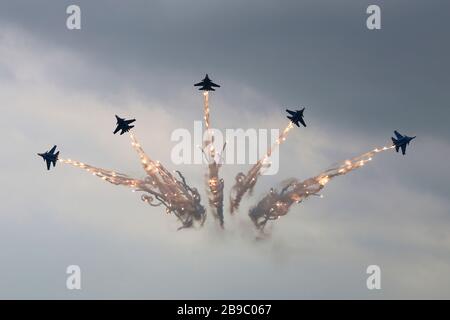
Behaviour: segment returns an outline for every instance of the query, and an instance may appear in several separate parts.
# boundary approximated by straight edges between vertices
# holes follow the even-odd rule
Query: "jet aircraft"
[[[412,137],[400,134],[398,131],[394,131],[396,138],[392,137],[391,137],[394,147],[395,145],[396,152],[399,152],[399,148],[401,148],[403,156],[404,155],[405,155],[407,145],[415,138],[416,138],[416,136]]]
[[[200,86],[199,90],[204,91],[215,91],[214,87],[218,88],[221,85],[216,84],[209,79],[208,74],[206,74],[205,78],[200,82],[193,85],[196,86]]]
[[[305,109],[306,108],[304,108],[300,110],[292,111],[287,109],[286,111],[291,115],[286,117],[291,120],[291,122],[297,125],[298,128],[300,126],[299,123],[300,122],[305,128],[306,126],[306,124],[303,118],[304,117],[303,113]]]
[[[128,120],[121,118],[116,115],[117,122],[117,126],[113,134],[115,134],[120,131],[121,131],[120,135],[124,134],[124,133],[129,131],[130,129],[134,127],[134,125],[129,125],[132,123],[137,120],[134,119]]]
[[[38,155],[42,157],[46,163],[48,171],[50,169],[52,163],[54,168],[58,159],[59,153],[59,151],[55,153],[57,147],[55,144],[52,149],[44,153],[38,153]]]

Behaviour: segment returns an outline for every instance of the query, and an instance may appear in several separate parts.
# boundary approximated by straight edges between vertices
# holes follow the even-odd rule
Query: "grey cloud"
[[[448,40],[447,1],[377,1],[383,7],[383,29],[375,34],[364,29],[364,12],[368,1],[248,1],[201,1],[190,3],[183,1],[81,1],[84,28],[78,33],[64,29],[66,1],[7,1],[0,3],[0,73],[2,116],[7,120],[0,142],[17,160],[1,157],[3,208],[0,231],[1,252],[0,297],[41,298],[380,298],[448,297],[448,230],[449,222],[446,160],[448,156]],[[201,119],[201,99],[191,85],[207,71],[223,86],[212,98],[212,122],[219,127],[278,127],[285,124],[282,105],[307,105],[308,130],[295,130],[281,150],[281,169],[279,175],[262,177],[252,198],[246,199],[237,218],[227,217],[227,232],[218,235],[210,217],[204,230],[177,232],[175,220],[158,210],[147,207],[127,189],[114,187],[75,169],[61,166],[47,174],[34,154],[54,141],[62,148],[62,155],[139,176],[143,173],[127,139],[112,136],[111,116],[117,111],[138,117],[137,133],[147,152],[173,169],[181,169],[192,183],[202,189],[204,168],[197,166],[174,167],[169,160],[171,130],[178,127],[192,128],[192,121]],[[308,178],[329,165],[386,141],[394,128],[419,136],[405,158],[393,153],[382,155],[368,167],[331,182],[324,191],[325,199],[304,202],[273,226],[272,238],[257,244],[245,211],[268,189],[287,177]],[[84,288],[80,293],[68,292],[64,287],[66,265],[74,263],[82,265]],[[382,293],[369,292],[365,287],[365,266],[380,263],[384,276]],[[228,195],[231,179],[243,166],[226,166],[223,170]]]
[[[365,27],[365,9],[370,2],[338,1],[251,1],[244,4],[240,1],[215,2],[207,1],[133,1],[125,3],[120,1],[81,1],[83,16],[83,31],[70,32],[64,28],[64,10],[68,1],[42,1],[31,4],[25,1],[3,3],[2,15],[6,22],[25,28],[39,38],[80,54],[94,65],[87,80],[84,74],[79,76],[88,89],[113,92],[110,81],[106,86],[98,74],[104,72],[106,77],[115,72],[115,86],[131,86],[150,96],[159,95],[165,97],[173,94],[174,88],[185,89],[206,70],[215,75],[225,84],[224,91],[237,89],[241,86],[248,86],[265,93],[280,105],[305,104],[324,124],[338,121],[344,125],[351,124],[358,130],[389,130],[399,127],[415,131],[419,134],[449,137],[445,119],[449,117],[447,105],[448,98],[449,70],[448,56],[450,48],[447,41],[448,27],[446,11],[450,10],[446,1],[395,1],[375,1],[382,6],[383,28],[380,32],[369,32]],[[78,80],[56,73],[56,77],[71,81]]]

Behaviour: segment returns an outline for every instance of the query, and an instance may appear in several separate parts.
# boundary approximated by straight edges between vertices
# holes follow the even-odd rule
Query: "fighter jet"
[[[47,168],[49,171],[52,163],[54,168],[58,159],[59,153],[59,151],[55,153],[57,146],[55,145],[51,150],[44,153],[38,153],[38,155],[42,157],[46,162],[47,166]]]
[[[291,120],[291,122],[295,124],[299,127],[299,122],[305,127],[306,127],[306,123],[304,121],[303,117],[304,117],[303,113],[305,109],[304,107],[303,109],[299,110],[293,111],[286,109],[286,111],[291,115],[286,117]]]
[[[137,120],[134,119],[128,120],[121,118],[116,115],[115,116],[117,120],[117,126],[113,134],[115,134],[119,131],[121,130],[121,131],[120,135],[124,134],[124,133],[129,131],[130,129],[134,127],[134,125],[129,125],[132,123]]]
[[[199,90],[204,91],[214,91],[216,90],[212,87],[219,87],[221,86],[214,83],[209,79],[208,74],[206,74],[205,78],[200,82],[193,85],[196,86],[200,86]]]
[[[409,137],[405,135],[404,136],[399,133],[398,131],[394,131],[396,138],[396,139],[393,137],[391,137],[393,144],[395,147],[397,153],[399,150],[400,147],[403,155],[405,155],[407,145],[415,138],[416,138],[416,136],[412,137]]]

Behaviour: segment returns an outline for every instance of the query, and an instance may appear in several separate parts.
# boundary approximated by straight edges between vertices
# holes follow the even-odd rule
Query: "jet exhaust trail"
[[[243,197],[248,191],[251,196],[254,187],[258,179],[261,174],[263,169],[270,167],[269,159],[273,151],[277,147],[283,143],[286,139],[290,131],[293,127],[293,123],[290,121],[289,123],[281,133],[276,141],[268,150],[264,157],[258,160],[255,165],[253,165],[249,171],[245,174],[241,172],[238,173],[235,178],[235,183],[231,190],[230,199],[230,211],[232,214],[238,209]]]
[[[209,95],[208,91],[204,91],[203,93],[204,99],[204,121],[207,132],[208,131],[210,130],[210,119],[209,100]]]
[[[130,133],[132,147],[135,149],[139,156],[143,167],[147,175],[144,179],[136,179],[115,171],[94,167],[81,162],[68,159],[59,159],[58,161],[83,169],[104,180],[115,185],[121,185],[130,187],[135,191],[143,192],[140,199],[152,206],[164,206],[168,214],[172,213],[178,218],[182,225],[179,229],[193,227],[195,223],[203,225],[206,217],[204,207],[200,204],[201,199],[197,189],[189,186],[181,172],[177,171],[178,178],[171,174],[159,161],[155,161],[148,157],[134,135]]]
[[[218,176],[221,165],[220,160],[216,162],[216,151],[214,145],[214,137],[210,129],[209,93],[208,91],[203,91],[204,99],[204,119],[206,131],[206,136],[203,142],[203,146],[202,150],[208,164],[208,172],[206,176],[207,191],[209,199],[209,204],[212,210],[213,216],[218,220],[221,227],[223,228],[224,224],[223,205],[223,197],[224,180]],[[222,151],[218,154],[221,156],[225,148],[224,144]]]
[[[356,169],[360,168],[373,159],[375,155],[383,151],[392,150],[396,146],[384,146],[386,147],[376,148],[368,152],[354,158],[347,160],[336,166],[326,170],[314,177],[302,181],[292,178],[285,183],[280,191],[276,190],[272,188],[268,194],[263,197],[261,201],[249,211],[249,216],[258,230],[263,231],[263,230],[268,221],[279,219],[282,216],[286,215],[293,204],[301,202],[310,196],[317,196],[322,197],[319,193],[330,180],[338,176],[344,175]]]
[[[201,202],[201,198],[197,189],[188,185],[185,178],[180,171],[169,172],[161,163],[150,158],[145,152],[133,133],[130,133],[131,145],[138,155],[142,166],[146,174],[145,178],[137,179],[116,171],[99,168],[77,161],[69,159],[60,159],[56,144],[49,151],[37,154],[46,162],[47,171],[58,162],[74,166],[84,170],[112,184],[130,187],[134,191],[142,192],[141,200],[152,206],[164,206],[167,214],[174,214],[182,224],[178,229],[203,226],[206,218],[206,211]],[[291,206],[295,203],[299,203],[311,196],[323,197],[319,193],[330,180],[360,168],[373,159],[376,154],[393,149],[405,155],[407,147],[415,137],[404,135],[394,130],[395,137],[391,137],[393,145],[377,148],[332,167],[315,176],[302,181],[293,178],[283,183],[280,191],[273,188],[253,207],[249,211],[249,217],[259,231],[263,232],[268,221],[276,220],[287,214]],[[205,79],[193,85],[203,91],[204,101],[203,116],[206,129],[205,130],[201,148],[208,164],[208,170],[206,176],[206,186],[209,203],[212,213],[223,229],[224,224],[223,205],[224,193],[224,181],[219,175],[226,143],[218,152],[214,145],[214,134],[210,124],[209,91],[215,91],[220,85],[213,83],[206,73]],[[230,197],[230,210],[232,214],[238,209],[242,199],[247,192],[251,194],[263,170],[271,166],[269,159],[275,149],[285,142],[289,133],[295,127],[306,126],[303,114],[305,107],[300,110],[286,110],[290,121],[261,159],[245,174],[241,172],[237,174],[235,183],[231,190]],[[129,119],[121,118],[116,115],[116,128],[112,134],[129,132],[134,126],[135,119]]]

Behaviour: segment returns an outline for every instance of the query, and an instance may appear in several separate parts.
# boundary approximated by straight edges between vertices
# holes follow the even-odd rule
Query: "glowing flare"
[[[255,186],[258,178],[261,174],[261,170],[271,165],[268,161],[274,150],[286,140],[290,130],[294,127],[290,120],[288,124],[275,141],[275,142],[268,150],[265,155],[250,168],[246,175],[239,173],[237,177],[244,176],[243,178],[236,178],[236,182],[232,189],[232,194],[230,197],[231,206],[230,209],[232,214],[236,209],[238,209],[243,196]]]
[[[323,199],[323,195],[319,193],[330,180],[335,177],[346,174],[356,169],[360,168],[366,163],[373,160],[374,155],[382,151],[391,150],[393,147],[383,147],[374,149],[357,157],[345,161],[341,164],[325,171],[315,177],[307,179],[300,183],[294,179],[290,179],[288,184],[284,186],[281,193],[272,188],[268,194],[255,206],[250,210],[249,215],[256,227],[261,230],[265,227],[266,223],[270,220],[276,220],[281,216],[286,214],[293,203],[299,203],[304,199],[311,195],[315,195]]]
[[[147,171],[147,177],[143,180],[132,179],[123,174],[114,171],[98,168],[76,161],[60,159],[61,162],[80,168],[103,180],[113,184],[127,186],[132,188],[132,192],[141,191],[146,193],[140,197],[142,200],[152,206],[162,205],[166,206],[166,212],[175,214],[182,224],[182,228],[193,226],[193,221],[198,221],[203,224],[205,217],[205,212],[203,207],[200,203],[200,197],[196,189],[187,185],[183,176],[178,172],[179,175],[182,180],[178,180],[158,162],[155,162],[146,155],[137,141],[133,134],[130,134],[133,148],[137,151],[142,162],[148,163],[151,170]],[[144,169],[147,169],[147,165],[143,165]]]
[[[219,221],[222,228],[224,223],[223,214],[223,180],[219,178],[219,172],[221,164],[216,162],[216,150],[213,144],[214,139],[212,131],[210,131],[210,120],[209,97],[208,91],[204,91],[204,106],[203,111],[204,115],[203,117],[205,125],[205,130],[206,132],[202,150],[208,162],[208,168],[207,181],[206,185],[209,199],[209,203],[214,215]]]
[[[329,178],[328,176],[323,176],[325,177],[321,177],[319,180],[319,185],[320,183],[323,187],[326,183],[328,183],[330,179]]]

